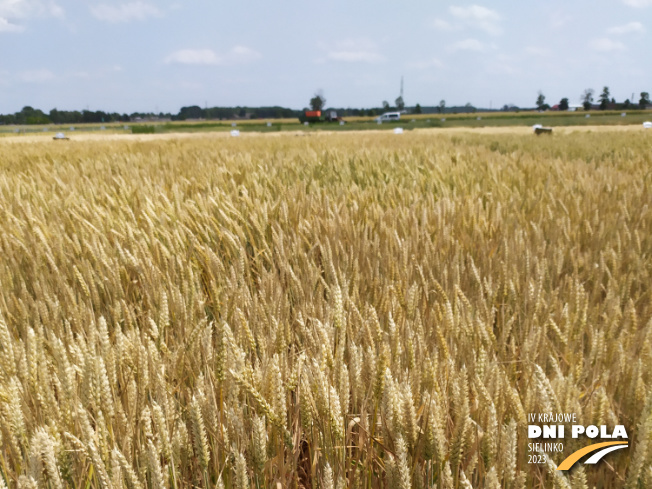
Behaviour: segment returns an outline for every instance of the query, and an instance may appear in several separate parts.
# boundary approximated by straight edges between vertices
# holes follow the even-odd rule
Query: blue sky
[[[599,92],[606,84],[618,101],[643,91],[652,92],[652,0],[576,0],[464,2],[400,1],[331,1],[327,2],[248,0],[228,2],[211,0],[159,1],[0,0],[0,113],[15,112],[27,104],[45,111],[83,109],[124,112],[145,111],[177,112],[183,105],[235,106],[279,105],[302,109],[317,89],[322,89],[329,106],[374,107],[398,97],[402,75],[406,104],[437,105],[442,98],[449,105],[501,106],[508,103],[532,107],[540,89],[552,105],[564,97],[577,104],[583,89],[592,88]]]

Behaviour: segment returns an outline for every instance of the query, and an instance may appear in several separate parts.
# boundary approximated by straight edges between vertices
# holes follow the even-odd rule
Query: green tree
[[[437,108],[439,113],[444,113],[445,111],[446,103],[444,99],[440,100],[439,104]]]
[[[35,109],[30,106],[24,106],[20,113],[16,113],[16,121],[20,124],[48,124],[51,120],[39,109]]]
[[[591,106],[594,99],[594,90],[589,88],[585,90],[581,96],[581,101],[582,99],[584,109],[588,111],[589,110],[591,109]]]
[[[601,110],[605,110],[607,108],[610,101],[610,93],[609,88],[605,85],[602,92],[599,97],[600,104],[600,108]]]
[[[649,94],[648,92],[641,92],[640,96],[639,105],[641,109],[645,109],[647,106],[652,105]]]
[[[559,110],[562,111],[567,111],[569,107],[569,102],[568,98],[562,98],[559,104]]]
[[[626,109],[630,107],[631,103],[629,99],[626,99],[623,104],[623,108],[625,108]]]
[[[536,100],[536,105],[538,110],[545,110],[545,105],[546,107],[545,101],[545,97],[541,91],[538,91],[538,96]]]
[[[384,110],[386,111],[390,110],[390,106],[388,102],[387,101],[383,101],[382,104]]]
[[[417,103],[415,107],[414,112],[416,114],[420,114],[422,113],[422,109],[419,103]]]
[[[196,106],[183,107],[181,108],[178,116],[179,120],[195,119],[199,119],[203,117],[203,112],[200,106]]]
[[[323,94],[322,90],[318,90],[310,100],[310,106],[313,111],[318,111],[322,110],[325,106],[326,100]]]
[[[395,104],[398,110],[401,111],[404,109],[405,105],[404,101],[402,96],[400,96],[395,100]]]

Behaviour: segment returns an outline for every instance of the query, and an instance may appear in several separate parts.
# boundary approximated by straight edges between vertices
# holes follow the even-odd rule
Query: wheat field
[[[0,489],[63,488],[436,488],[440,489],[609,488],[652,488],[652,135],[603,132],[543,137],[509,135],[355,134],[179,140],[0,144]],[[569,473],[554,470],[564,457],[557,453],[545,464],[528,464],[527,413],[573,412],[583,424],[626,425],[631,445],[594,466],[579,465]],[[567,440],[566,455],[586,442]]]

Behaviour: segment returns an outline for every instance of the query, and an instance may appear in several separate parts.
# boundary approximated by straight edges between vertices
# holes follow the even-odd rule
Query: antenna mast
[[[403,85],[403,76],[401,76],[400,94],[401,100],[403,97],[403,92],[404,94]]]

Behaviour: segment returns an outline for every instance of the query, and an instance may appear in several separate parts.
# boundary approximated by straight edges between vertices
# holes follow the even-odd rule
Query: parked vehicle
[[[388,112],[383,114],[376,118],[376,121],[380,122],[393,121],[399,121],[401,116],[400,112]]]
[[[305,111],[299,118],[300,122],[304,123],[307,122],[311,123],[318,122],[340,122],[344,120],[340,117],[338,117],[336,110],[332,110],[322,111],[318,110],[316,111]]]

